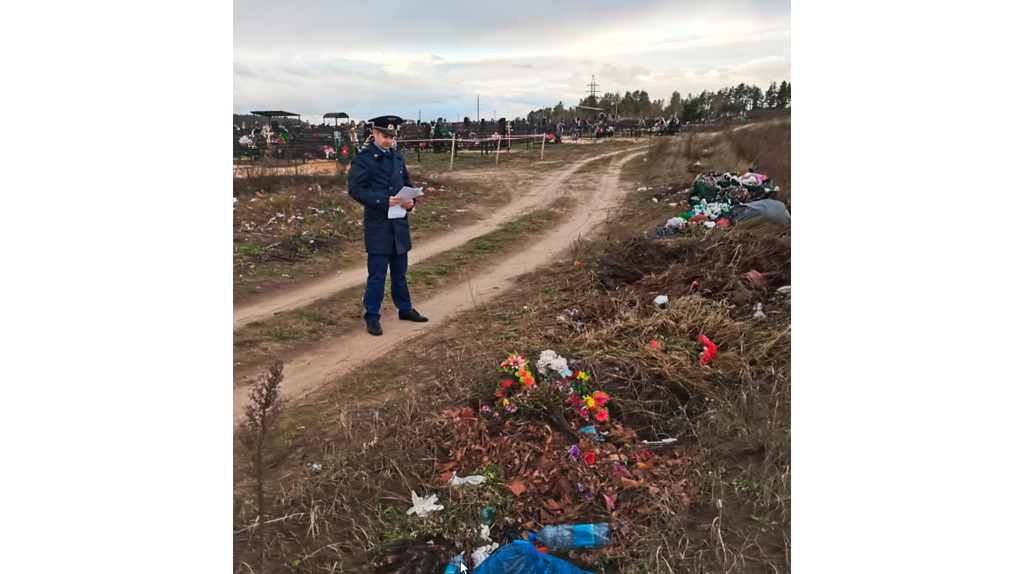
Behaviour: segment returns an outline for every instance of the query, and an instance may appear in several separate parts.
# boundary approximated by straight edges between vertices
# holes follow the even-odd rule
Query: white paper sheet
[[[411,200],[423,194],[423,187],[417,188],[404,187],[395,195],[403,200],[399,203],[402,203]],[[389,206],[388,217],[390,219],[395,219],[402,218],[406,216],[407,211],[399,205]]]

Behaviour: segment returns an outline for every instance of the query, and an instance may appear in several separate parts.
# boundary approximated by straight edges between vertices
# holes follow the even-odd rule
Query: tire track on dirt
[[[551,260],[579,235],[587,235],[589,230],[604,222],[610,209],[614,208],[625,192],[619,182],[622,164],[644,151],[635,151],[624,157],[616,160],[610,165],[593,194],[584,198],[581,191],[574,194],[580,201],[566,220],[531,246],[480,270],[471,278],[441,290],[416,305],[431,319],[427,324],[401,321],[391,314],[382,318],[383,337],[371,337],[363,329],[332,339],[310,352],[285,363],[281,394],[285,399],[297,399],[328,381],[344,375],[360,365],[388,353],[399,345],[500,294],[518,276],[530,272]],[[244,385],[234,388],[234,425],[238,425],[243,418],[249,387]]]
[[[455,248],[473,239],[495,230],[503,223],[523,213],[534,209],[553,199],[558,188],[572,175],[586,164],[630,151],[618,150],[582,160],[540,185],[515,198],[506,206],[497,210],[484,220],[472,225],[423,243],[409,252],[409,268],[430,257]],[[233,332],[252,322],[266,318],[282,312],[301,308],[346,289],[365,283],[367,273],[364,266],[358,266],[306,285],[287,293],[236,308],[233,313]]]

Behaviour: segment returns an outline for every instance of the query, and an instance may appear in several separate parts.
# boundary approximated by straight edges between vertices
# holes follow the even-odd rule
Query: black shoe
[[[399,318],[401,320],[407,320],[417,322],[426,322],[429,320],[427,318],[421,315],[414,309],[411,312],[403,316],[400,313]]]
[[[375,321],[373,322],[367,322],[367,330],[369,334],[376,336],[382,336],[383,332],[381,325],[379,321]]]

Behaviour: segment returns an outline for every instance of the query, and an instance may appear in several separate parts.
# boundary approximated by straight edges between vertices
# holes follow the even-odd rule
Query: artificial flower
[[[576,377],[585,382],[590,380],[590,378],[585,372],[581,371],[579,371]]]
[[[485,405],[480,407],[480,412],[490,412],[490,408],[487,406]]]
[[[651,340],[650,343],[651,347],[655,349],[656,350],[660,350],[660,344],[655,340]]]
[[[590,409],[594,407],[596,403],[594,398],[590,396],[585,396],[584,399],[587,408]]]
[[[582,455],[587,465],[592,465],[596,462],[596,457],[595,453],[591,452],[587,452]]]
[[[576,407],[582,406],[585,404],[583,400],[576,396],[570,396],[568,400],[573,406],[578,406]]]
[[[502,388],[506,388],[512,385],[514,381],[510,380],[506,380],[501,383]]]
[[[577,445],[572,445],[569,452],[568,457],[572,460],[577,460],[580,455],[582,454],[580,450]]]
[[[527,387],[531,386],[535,384],[535,380],[533,376],[528,376],[523,379],[523,382]]]
[[[609,416],[607,409],[603,408],[598,409],[594,416],[595,419],[600,422],[604,422],[608,420]]]
[[[703,351],[699,361],[703,365],[710,365],[711,361],[718,353],[717,346],[704,335],[700,335],[699,341],[703,346]]]
[[[578,415],[579,416],[586,421],[589,421],[589,416],[587,410],[583,409],[580,409],[576,411]]]
[[[604,406],[610,398],[608,394],[602,391],[598,391],[592,395],[595,403],[599,406]]]

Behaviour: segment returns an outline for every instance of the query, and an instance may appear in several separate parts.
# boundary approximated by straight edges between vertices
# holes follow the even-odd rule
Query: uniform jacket
[[[387,158],[376,145],[372,144],[355,156],[349,172],[348,181],[349,195],[364,206],[364,239],[366,252],[374,254],[402,254],[411,250],[411,242],[408,215],[400,219],[388,219],[389,197],[394,195],[405,186],[412,187],[404,157],[394,149],[390,150]]]

